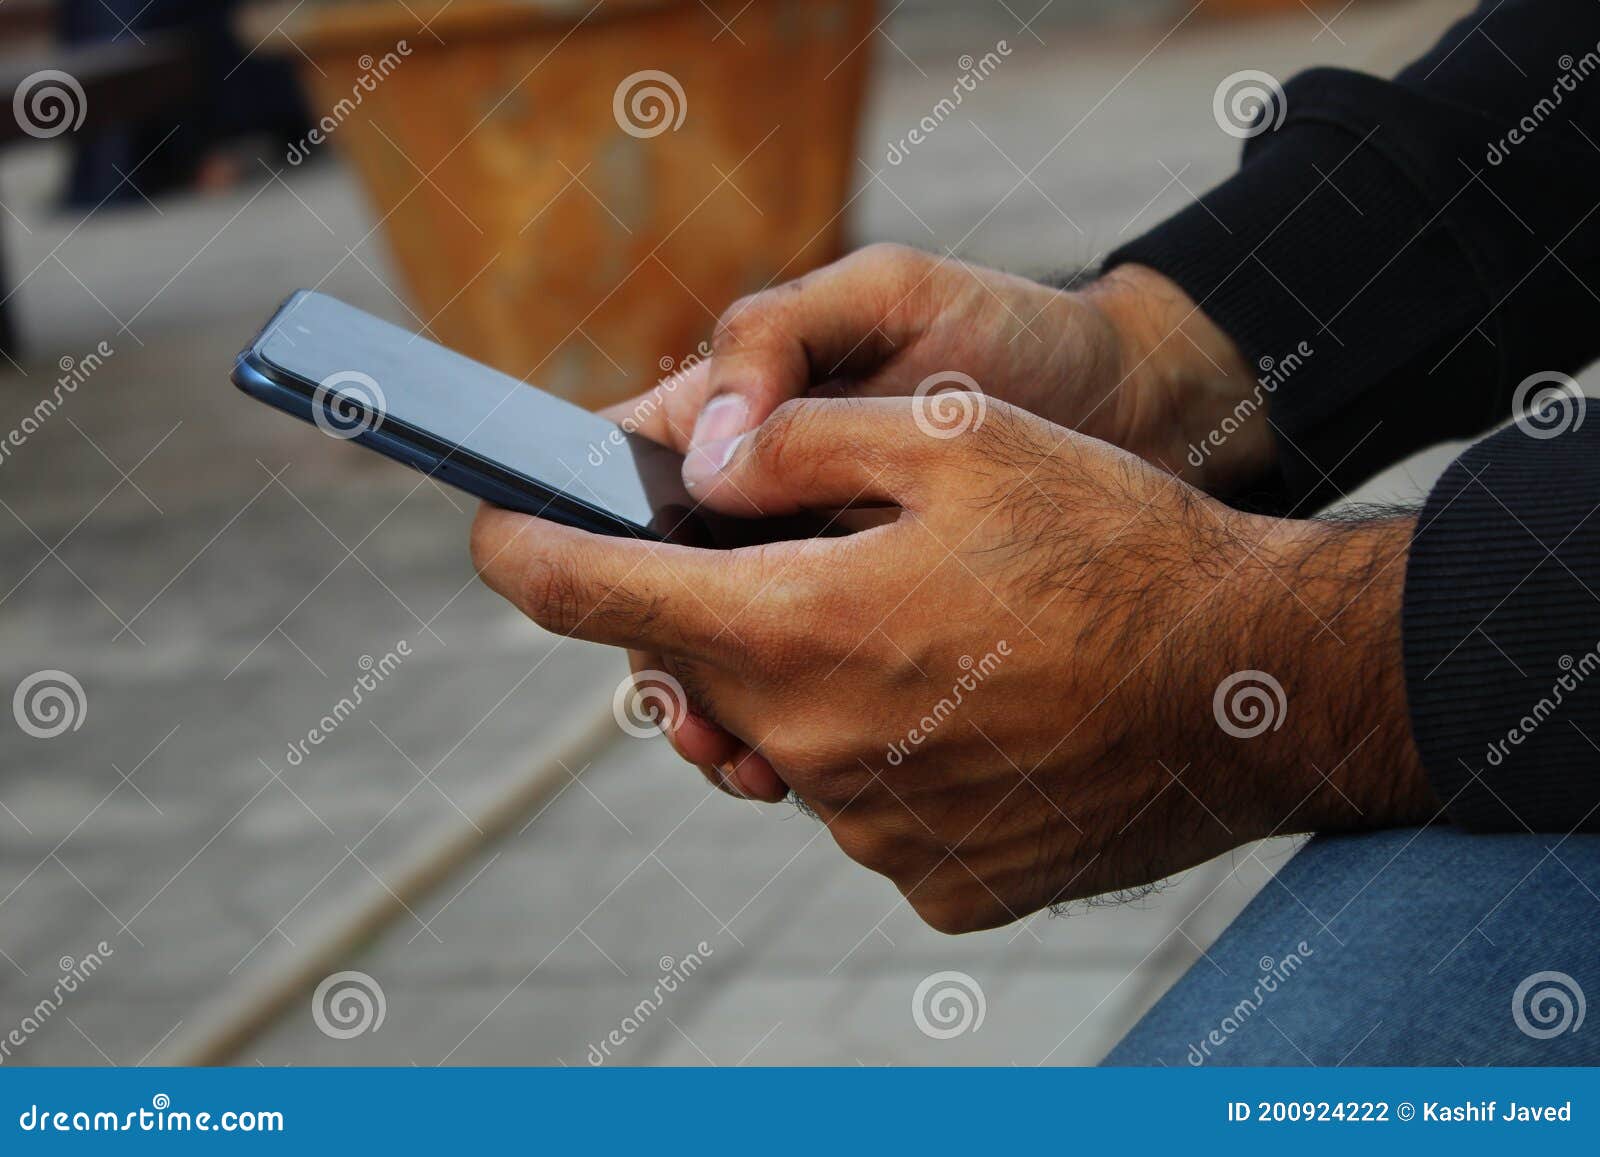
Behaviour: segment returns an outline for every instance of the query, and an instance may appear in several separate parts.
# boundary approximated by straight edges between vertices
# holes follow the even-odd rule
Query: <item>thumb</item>
[[[794,282],[740,300],[719,319],[714,336],[707,400],[697,419],[684,469],[684,480],[690,487],[711,482],[731,458],[740,436],[760,426],[778,406],[832,379],[874,372],[914,336],[915,321],[905,306],[910,291],[925,275],[922,256],[885,246],[866,249]]]
[[[924,505],[926,492],[938,484],[933,472],[949,447],[919,431],[913,413],[914,401],[900,398],[834,399],[811,398],[784,403],[751,435],[737,439],[729,459],[711,482],[695,484],[694,499],[711,509],[736,516],[786,516],[808,511],[887,505],[916,510]]]

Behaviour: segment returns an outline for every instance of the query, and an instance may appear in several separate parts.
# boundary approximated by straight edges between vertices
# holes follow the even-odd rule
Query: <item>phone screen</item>
[[[259,341],[258,352],[271,366],[313,387],[326,383],[330,393],[343,393],[382,416],[380,423],[405,425],[562,494],[568,495],[636,526],[661,528],[673,525],[691,505],[681,481],[681,457],[590,412],[323,294],[303,293],[288,303]]]

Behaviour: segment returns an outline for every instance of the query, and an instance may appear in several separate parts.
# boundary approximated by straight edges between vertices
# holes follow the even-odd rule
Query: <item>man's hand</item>
[[[744,758],[732,770],[746,794],[775,799],[785,784],[818,813],[846,854],[891,878],[930,925],[952,932],[1003,924],[1051,903],[1146,883],[1271,833],[1426,822],[1437,809],[1410,741],[1401,668],[1399,609],[1409,522],[1344,525],[1278,522],[1233,511],[1135,457],[992,400],[962,433],[929,433],[912,398],[789,401],[739,443],[701,493],[708,506],[730,513],[780,514],[872,504],[899,508],[899,519],[853,535],[720,552],[603,538],[486,507],[473,532],[474,555],[486,581],[549,630],[662,655],[693,701],[775,780],[744,784]]]
[[[712,355],[638,398],[611,408],[606,416],[688,456],[684,475],[692,490],[715,476],[738,436],[760,424],[782,402],[809,395],[908,396],[941,388],[952,372],[966,375],[987,395],[1131,451],[1205,489],[1222,494],[1268,469],[1274,449],[1261,406],[1240,426],[1234,408],[1256,385],[1234,345],[1174,283],[1152,270],[1126,265],[1074,292],[884,243],[864,249],[820,271],[742,300],[725,311],[715,330]],[[784,793],[783,785],[758,755],[695,712],[671,733],[675,748],[713,782],[760,800]],[[1200,468],[1192,464],[1190,450],[1228,420],[1233,430],[1223,446],[1207,446]],[[662,656],[636,650],[629,658],[636,673],[664,668]]]
[[[984,393],[1054,422],[1123,447],[1209,491],[1222,492],[1269,468],[1273,451],[1264,416],[1232,434],[1226,446],[1193,467],[1187,450],[1220,424],[1256,383],[1235,348],[1179,287],[1154,270],[1125,265],[1075,291],[1057,290],[1033,281],[892,244],[878,244],[794,281],[743,299],[727,309],[716,324],[711,357],[606,413],[613,419],[688,456],[684,475],[691,485],[714,476],[737,436],[758,426],[781,402],[812,394],[904,397],[939,387],[938,378],[956,371],[976,381]]]

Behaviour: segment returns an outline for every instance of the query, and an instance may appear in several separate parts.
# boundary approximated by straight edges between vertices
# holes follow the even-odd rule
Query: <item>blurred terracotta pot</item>
[[[337,147],[356,164],[405,278],[409,304],[440,341],[517,376],[595,407],[650,385],[708,337],[716,314],[736,297],[830,260],[840,252],[874,17],[872,0],[603,0],[597,5],[498,0],[412,1],[409,6],[367,1],[299,10],[273,33],[306,54],[304,73],[321,126],[305,148]]]

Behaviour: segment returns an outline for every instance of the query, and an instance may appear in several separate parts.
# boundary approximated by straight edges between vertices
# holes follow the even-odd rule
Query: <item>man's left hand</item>
[[[486,582],[538,623],[561,634],[661,654],[686,697],[665,728],[698,714],[746,745],[724,786],[746,797],[779,800],[790,790],[817,813],[846,854],[892,879],[927,923],[951,933],[1006,924],[1046,905],[1152,882],[1244,843],[1276,833],[1427,822],[1439,810],[1410,739],[1401,666],[1399,611],[1410,520],[1341,524],[1271,520],[1234,511],[1127,453],[976,394],[925,398],[809,399],[786,403],[738,445],[719,478],[696,497],[721,512],[755,517],[866,506],[898,507],[898,519],[848,536],[717,551],[596,536],[486,506],[473,530],[473,557]],[[968,419],[953,424],[931,407],[969,406]]]

